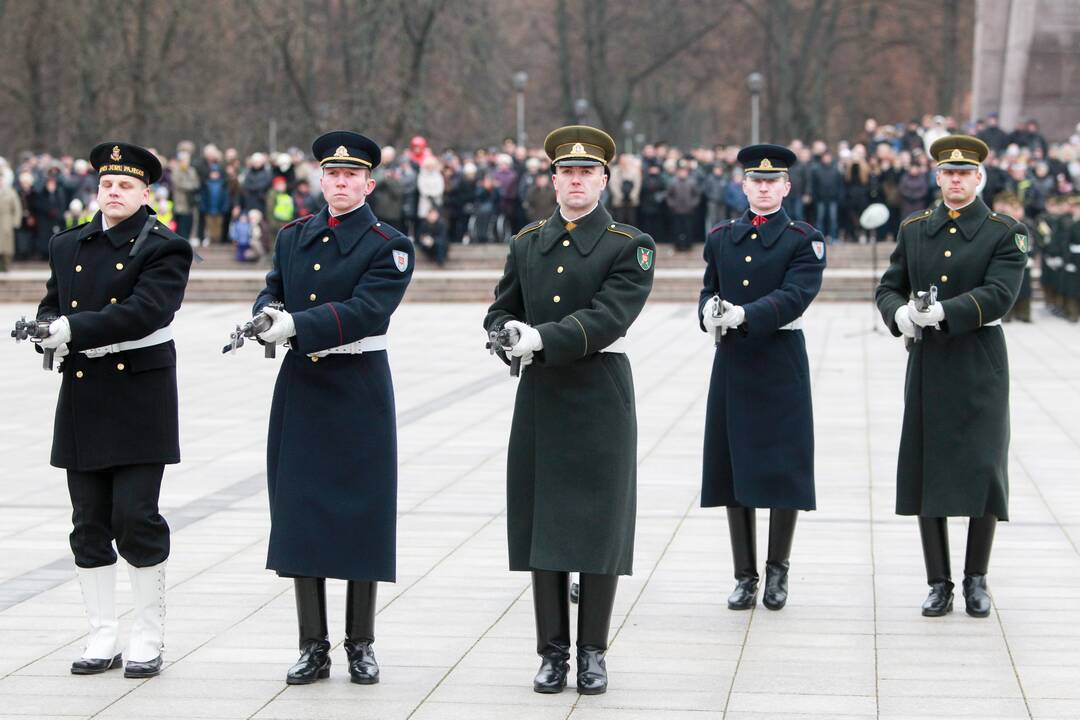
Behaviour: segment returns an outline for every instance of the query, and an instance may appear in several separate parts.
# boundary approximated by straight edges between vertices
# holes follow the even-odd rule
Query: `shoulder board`
[[[304,216],[288,223],[281,228],[281,231],[307,222],[312,219],[316,215],[312,214],[310,215]]]
[[[371,226],[371,230],[382,237],[386,240],[389,241],[394,239],[395,235],[387,231],[387,229],[396,230],[390,226],[385,226],[380,220]]]
[[[150,230],[151,233],[171,240],[181,240],[182,238],[163,223],[159,222],[155,222],[155,223]]]
[[[729,219],[720,222],[711,228],[708,233],[710,235],[723,229],[731,227],[735,223],[734,219]]]
[[[67,234],[73,232],[82,228],[87,225],[91,221],[86,221],[60,231],[56,233],[53,237],[58,238]]]
[[[521,230],[520,230],[518,234],[514,236],[514,240],[522,237],[526,234],[534,231],[542,227],[546,223],[546,219],[543,219],[528,225]]]
[[[1011,228],[1017,224],[1017,221],[1008,215],[994,211],[996,212],[990,212],[989,219],[1002,224],[1009,228]]]
[[[924,220],[930,217],[933,211],[929,209],[916,213],[905,219],[901,224],[901,228],[911,223]]]
[[[808,223],[801,221],[790,221],[788,228],[797,232],[804,236],[810,235],[817,231],[814,227]]]
[[[615,223],[610,223],[607,229],[609,231],[632,239],[638,235],[640,231],[636,233],[630,231],[637,231],[633,226]]]

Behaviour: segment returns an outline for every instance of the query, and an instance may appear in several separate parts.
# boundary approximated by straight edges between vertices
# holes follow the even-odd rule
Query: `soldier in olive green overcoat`
[[[550,218],[529,225],[512,240],[506,267],[483,326],[490,332],[505,327],[519,332],[520,338],[508,351],[523,360],[509,445],[507,480],[508,530],[510,570],[532,571],[538,647],[543,662],[534,682],[536,692],[558,692],[565,688],[569,656],[568,572],[581,572],[577,665],[577,691],[588,695],[606,691],[607,681],[604,655],[618,575],[631,574],[636,510],[636,416],[632,375],[623,337],[641,311],[652,287],[655,246],[652,238],[633,227],[615,223],[599,200],[616,145],[606,133],[586,126],[569,126],[550,133],[544,147],[552,161],[559,206]]]
[[[1000,321],[1016,300],[1022,280],[1029,244],[1028,230],[1012,218],[990,210],[976,194],[987,149],[980,140],[967,136],[946,136],[930,146],[944,203],[908,218],[901,224],[897,245],[876,294],[878,308],[893,335],[906,337],[909,351],[905,389],[905,407],[898,464],[896,513],[918,516],[930,593],[922,609],[925,616],[939,616],[951,611],[953,594],[945,519],[950,516],[970,517],[963,588],[968,614],[985,618],[991,608],[985,579],[996,521],[1008,519],[1009,373],[1005,341]],[[924,309],[923,294],[936,295],[936,301]]]

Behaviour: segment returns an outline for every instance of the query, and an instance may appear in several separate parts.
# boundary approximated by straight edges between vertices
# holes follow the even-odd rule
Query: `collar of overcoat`
[[[314,218],[303,225],[300,243],[302,247],[310,244],[317,238],[329,235],[336,239],[341,255],[349,254],[359,241],[378,221],[369,205],[366,202],[358,208],[344,215],[337,217],[340,222],[335,228],[330,228],[328,223],[330,216],[328,207],[323,207]]]
[[[934,236],[944,228],[950,221],[954,222],[965,239],[970,241],[975,237],[979,229],[989,216],[991,211],[980,198],[976,198],[973,202],[962,209],[959,216],[955,220],[951,220],[948,214],[949,208],[942,203],[937,206],[927,222],[927,231],[930,236]]]
[[[610,213],[601,202],[596,208],[587,215],[574,221],[574,226],[572,230],[567,230],[566,226],[568,221],[564,220],[558,207],[542,229],[542,241],[540,249],[542,254],[547,254],[563,236],[568,235],[572,241],[574,246],[583,257],[590,254],[606,231],[614,225]]]
[[[774,245],[784,230],[793,224],[785,210],[781,207],[775,212],[768,216],[768,220],[756,228],[751,223],[754,213],[748,210],[733,224],[732,237],[735,244],[741,243],[752,231],[756,231],[763,246],[769,248]]]

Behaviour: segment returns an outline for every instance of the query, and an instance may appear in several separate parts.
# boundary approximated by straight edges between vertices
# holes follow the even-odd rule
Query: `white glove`
[[[723,314],[717,320],[718,326],[727,329],[735,328],[743,324],[745,320],[745,311],[743,307],[738,305],[734,305],[727,301],[722,301],[722,310]]]
[[[915,306],[915,301],[909,301],[910,315],[912,322],[922,327],[936,326],[945,319],[945,314],[943,306],[940,302],[936,302],[925,312],[918,311]],[[921,296],[923,292],[918,293]]]
[[[513,356],[521,357],[543,349],[542,339],[539,332],[534,328],[524,323],[514,320],[506,322],[505,327],[516,329],[520,335],[518,342],[511,349],[510,354]]]
[[[261,311],[271,317],[273,322],[270,328],[257,337],[267,343],[280,343],[296,334],[294,321],[289,313],[272,307],[267,306]]]
[[[714,317],[721,303],[719,297],[715,296],[707,301],[703,307],[702,323],[707,330],[714,329],[721,326],[721,318]]]
[[[67,356],[70,352],[68,344],[65,343],[56,348],[54,358],[61,359]]]
[[[43,349],[50,349],[54,350],[71,341],[71,331],[69,322],[67,317],[60,317],[52,322],[49,327],[50,336],[40,341],[39,345]]]
[[[915,326],[911,318],[911,312],[908,305],[901,305],[894,314],[894,319],[897,326],[904,337],[915,338]]]
[[[520,364],[520,368],[524,368],[532,364],[534,356],[533,351],[521,356]]]

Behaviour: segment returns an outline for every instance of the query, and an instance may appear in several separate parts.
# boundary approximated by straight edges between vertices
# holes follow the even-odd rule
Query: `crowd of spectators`
[[[868,119],[860,136],[830,145],[822,140],[789,142],[800,162],[790,170],[792,189],[784,205],[792,217],[816,225],[830,241],[866,242],[870,239],[857,220],[870,203],[884,203],[890,210],[889,223],[875,231],[876,239],[891,240],[904,216],[933,204],[937,191],[927,147],[938,137],[953,132],[972,132],[990,146],[983,197],[989,202],[1002,191],[1017,193],[1030,217],[1038,217],[1051,196],[1071,194],[1080,182],[1080,129],[1063,143],[1049,144],[1033,119],[1010,131],[1001,129],[993,115],[966,127],[940,115],[893,125]],[[550,216],[557,204],[548,160],[542,149],[523,146],[508,138],[497,148],[434,151],[419,135],[400,151],[384,146],[382,165],[373,172],[378,185],[369,199],[377,216],[409,234],[420,249],[442,265],[454,243],[502,243],[530,221]],[[319,165],[300,149],[242,157],[235,149],[181,142],[171,156],[161,155],[165,171],[150,200],[161,219],[197,245],[231,244],[238,262],[267,262],[278,228],[291,221],[320,210]],[[747,208],[734,146],[699,147],[687,150],[657,141],[619,155],[612,164],[604,200],[616,220],[638,226],[658,240],[687,251],[715,222],[742,214]],[[96,175],[85,159],[25,152],[11,165],[0,157],[0,261],[46,259],[50,235],[90,219],[96,210]]]

